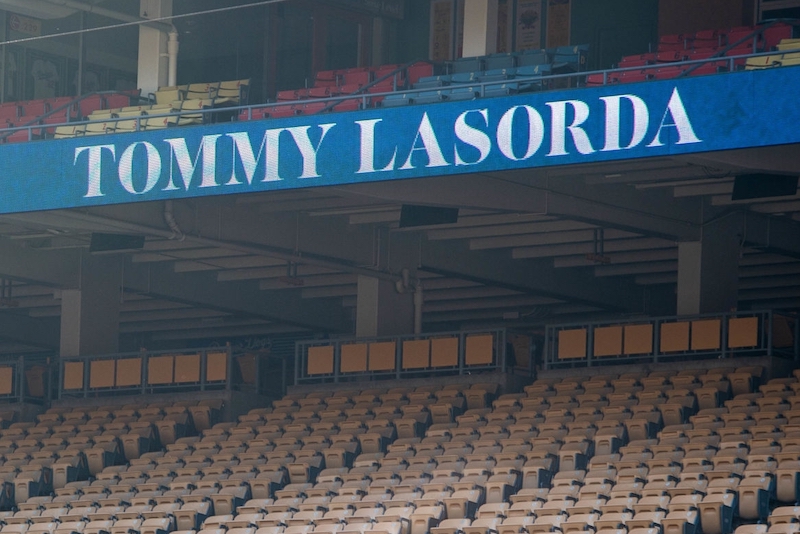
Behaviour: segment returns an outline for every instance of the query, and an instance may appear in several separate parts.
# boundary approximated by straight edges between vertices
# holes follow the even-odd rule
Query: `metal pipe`
[[[421,282],[417,281],[413,299],[414,297],[414,333],[418,335],[422,333],[422,314],[424,299],[423,288]]]
[[[169,62],[168,65],[168,85],[173,87],[177,85],[177,75],[178,55],[179,49],[178,32],[174,25],[168,33],[168,38],[167,49]]]

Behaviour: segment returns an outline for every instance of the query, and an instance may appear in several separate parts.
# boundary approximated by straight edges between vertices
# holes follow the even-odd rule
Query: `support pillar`
[[[694,315],[708,313],[720,313],[735,310],[738,304],[738,272],[741,243],[741,221],[738,217],[728,216],[709,222],[704,225],[700,241],[679,243],[678,256],[677,315]]]
[[[81,258],[82,263],[78,288],[61,290],[61,316],[60,355],[64,357],[84,355],[107,354],[119,352],[119,321],[120,311],[121,257],[94,257],[86,255]]]
[[[414,333],[414,310],[413,291],[409,290],[403,293],[398,293],[393,282],[366,276],[359,275],[357,289],[356,330],[356,337],[376,337],[409,334]]]
[[[462,57],[471,57],[487,55],[497,52],[497,38],[498,0],[466,0],[464,7],[464,22]]]
[[[169,70],[168,37],[166,33],[144,25],[139,25],[138,71],[137,83],[144,96],[157,91],[159,87],[167,86],[169,81]],[[173,14],[172,0],[140,0],[140,17],[147,19],[151,19],[169,16]]]

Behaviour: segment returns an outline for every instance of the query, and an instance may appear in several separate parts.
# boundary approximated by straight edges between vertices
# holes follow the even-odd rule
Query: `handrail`
[[[489,328],[478,330],[443,332],[362,338],[347,338],[323,340],[306,340],[295,342],[295,384],[325,382],[337,382],[359,378],[401,378],[421,375],[462,375],[477,371],[505,371],[512,365],[507,352],[507,341],[513,333],[503,328]],[[433,344],[437,340],[448,340],[456,346],[449,346],[446,359],[435,361]],[[421,353],[406,347],[406,342],[428,342],[427,351],[423,348]],[[329,349],[318,359],[309,360],[310,352],[317,348]],[[348,352],[343,347],[355,348],[356,352]],[[471,347],[472,339],[476,344]]]
[[[63,126],[64,125],[81,123],[74,121],[69,121],[69,112],[67,117],[68,123],[56,123],[45,125],[43,121],[57,112],[75,106],[87,98],[94,96],[113,95],[117,94],[131,96],[127,92],[123,91],[110,90],[108,91],[95,91],[81,95],[78,97],[55,108],[51,109],[47,112],[33,120],[21,125],[9,128],[3,128],[9,132],[0,134],[0,143],[19,130],[27,129],[29,133],[28,137],[28,141],[32,140],[32,132],[34,128]]]
[[[544,367],[548,369],[561,367],[592,366],[600,364],[653,363],[686,358],[727,358],[752,355],[791,358],[796,362],[800,362],[800,315],[790,312],[766,310],[678,316],[649,317],[638,319],[557,324],[546,326],[544,357]],[[681,326],[675,332],[662,334],[665,325]],[[783,339],[775,340],[775,332],[782,332]],[[631,347],[628,346],[628,329],[631,330]],[[670,335],[670,341],[665,343],[665,335]]]
[[[779,23],[786,22],[786,19],[776,19],[771,21],[764,26],[756,29],[750,34],[744,37],[743,37],[731,44],[730,43],[712,55],[709,59],[714,58],[724,57],[727,52],[734,49],[739,45],[744,43],[751,39],[753,40],[753,47],[752,47],[754,54],[757,46],[756,38],[764,34],[764,30],[774,26]],[[698,64],[688,69],[679,75],[678,77],[683,77],[687,76],[692,72],[702,66]]]
[[[398,74],[406,70],[410,67],[417,63],[424,62],[429,62],[426,60],[420,59],[416,59],[403,65],[382,76],[381,77],[366,84],[347,96],[350,97],[356,96],[360,94],[372,94],[365,92],[370,88],[391,77],[394,77]],[[330,111],[337,104],[332,104],[322,109],[320,112]],[[396,93],[397,89],[396,77],[393,85]]]
[[[82,355],[58,358],[58,379],[57,398],[72,397],[87,397],[105,392],[111,394],[141,394],[177,391],[196,391],[219,390],[229,391],[234,388],[234,359],[238,354],[230,346],[130,352],[104,355]],[[125,380],[123,384],[118,383],[120,373],[116,362],[138,360],[138,364],[134,362],[131,369],[125,368]],[[176,358],[181,357],[198,358],[180,371],[192,373],[179,376]],[[105,369],[105,374],[98,369],[98,373],[95,377],[93,364],[109,365],[110,369]],[[153,367],[159,357],[167,364],[167,368]],[[225,354],[224,363],[219,359],[212,361],[210,355]],[[208,377],[208,372],[212,367],[218,375]],[[257,370],[252,378],[257,381],[259,374]],[[139,376],[129,375],[138,369]],[[217,368],[222,362],[225,370]],[[166,357],[175,357],[167,362]]]
[[[486,82],[476,81],[469,83],[454,83],[445,87],[454,89],[466,87],[480,87],[480,95],[485,94],[486,87],[493,87],[509,84],[522,84],[539,81],[544,86],[549,82],[568,79],[584,79],[590,75],[603,74],[603,86],[608,85],[608,74],[658,69],[667,66],[690,66],[695,69],[707,63],[718,63],[722,61],[728,62],[729,72],[735,72],[735,62],[743,59],[776,55],[776,50],[758,53],[729,56],[711,56],[707,58],[640,66],[544,75],[519,77],[507,80]],[[172,117],[178,118],[189,115],[199,115],[206,116],[223,111],[236,112],[247,111],[248,120],[252,118],[253,110],[278,106],[288,106],[321,102],[329,102],[328,106],[322,108],[320,112],[327,111],[336,107],[339,103],[361,96],[365,98],[385,97],[398,92],[366,93],[362,91],[373,85],[368,85],[351,94],[280,102],[268,102],[238,106],[232,106],[153,114],[145,112],[144,115],[117,120],[136,120],[136,127],[134,131],[141,131],[141,119]],[[87,120],[71,121],[62,123],[40,124],[32,124],[7,128],[0,135],[0,143],[17,131],[29,130],[29,141],[33,141],[32,130],[40,128],[56,128],[60,126],[83,125],[114,121],[114,118],[94,121]],[[90,93],[56,109],[77,103],[86,98],[95,94],[123,94],[117,91]],[[403,93],[412,95],[431,91],[433,89],[410,89],[403,89]],[[398,73],[406,65],[374,81],[374,85]],[[745,40],[764,30],[759,30],[740,41]],[[685,71],[677,77],[685,77],[689,73]],[[42,121],[42,116],[34,122]]]

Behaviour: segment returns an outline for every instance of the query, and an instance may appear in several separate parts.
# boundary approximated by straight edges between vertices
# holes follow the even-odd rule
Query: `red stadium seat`
[[[718,30],[702,30],[695,33],[692,40],[692,44],[695,49],[700,48],[715,48],[720,46],[721,42],[721,37]]]
[[[745,26],[732,28],[726,32],[726,45],[731,45],[740,41],[743,41],[735,47],[738,49],[741,48],[748,48],[751,54],[754,50],[754,41],[755,43],[755,51],[763,50],[762,40],[755,34],[754,28]]]
[[[287,90],[279,91],[276,96],[277,101],[294,101],[298,100],[298,91],[293,89],[294,90]]]
[[[780,23],[763,30],[763,37],[764,49],[768,51],[776,49],[782,39],[791,39],[793,36],[793,28],[789,25]]]
[[[658,52],[667,51],[680,51],[688,48],[687,43],[688,39],[682,35],[678,34],[679,35],[664,35],[659,38]]]
[[[20,109],[18,105],[13,102],[8,103],[0,104],[0,122],[16,121],[20,113]]]
[[[316,74],[314,86],[317,87],[325,87],[336,86],[339,80],[338,71],[334,70],[328,70],[324,71],[320,71]]]
[[[419,62],[412,65],[407,68],[407,79],[410,86],[418,82],[420,78],[433,75],[434,71],[432,63]]]
[[[654,78],[658,80],[675,78],[681,75],[685,69],[682,67],[674,66],[676,67],[664,67],[656,69],[650,72]]]
[[[701,64],[693,69],[688,75],[693,76],[713,74],[724,72],[728,70],[727,62],[723,62],[717,61],[718,62],[713,62]]]
[[[603,80],[603,76],[602,72],[597,74],[592,74],[587,76],[586,85],[590,87],[599,86],[604,85]],[[608,73],[606,77],[606,84],[619,83],[620,79],[619,78],[622,73]]]
[[[660,63],[671,62],[676,62],[681,61],[685,59],[685,51],[661,51],[656,54],[656,62]]]
[[[656,60],[656,53],[647,53],[638,55],[624,56],[621,60],[618,65],[619,68],[642,66],[653,64]]]
[[[111,109],[125,107],[131,105],[131,99],[130,95],[126,94],[111,94],[105,96],[105,109]]]
[[[13,133],[3,141],[6,143],[16,143],[25,142],[29,141],[29,130],[18,130]]]
[[[360,109],[361,104],[361,100],[353,98],[341,101],[335,105],[332,111],[354,111]]]
[[[327,98],[331,93],[328,87],[314,87],[308,89],[307,94],[307,98]]]
[[[622,83],[633,83],[645,81],[650,79],[651,75],[648,71],[642,70],[636,70],[634,71],[625,71],[620,73],[619,82]]]
[[[331,95],[346,95],[355,94],[361,88],[361,84],[350,84],[346,85],[343,85],[336,88],[332,88]]]
[[[91,95],[87,97],[80,100],[78,104],[80,112],[81,117],[86,117],[93,112],[98,110],[103,109],[103,98],[99,95]]]
[[[322,112],[324,109],[330,105],[328,102],[310,102],[303,105],[300,110],[302,114],[310,115]]]
[[[300,107],[293,105],[281,105],[279,106],[272,106],[266,109],[269,117],[274,118],[290,117],[298,114]]]
[[[371,80],[372,73],[368,70],[362,69],[350,69],[345,71],[342,77],[342,84],[345,85],[355,84],[364,85],[368,84]]]

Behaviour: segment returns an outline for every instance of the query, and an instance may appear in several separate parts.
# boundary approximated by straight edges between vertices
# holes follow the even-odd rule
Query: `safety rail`
[[[52,368],[50,355],[36,354],[22,354],[24,355],[0,357],[0,401],[7,403],[20,403],[43,404],[50,400],[50,384],[52,384]]]
[[[504,329],[485,329],[487,330],[444,332],[432,334],[350,339],[297,341],[295,347],[295,384],[360,380],[374,378],[398,378],[456,374],[460,375],[489,370],[506,371],[508,364],[506,341],[508,332]]]
[[[770,51],[743,55],[717,56],[700,59],[613,69],[518,77],[501,81],[476,81],[469,83],[451,83],[447,89],[475,88],[476,97],[483,98],[491,88],[506,85],[523,85],[530,84],[540,87],[540,91],[563,89],[567,87],[583,87],[587,78],[594,75],[601,76],[599,86],[612,85],[629,85],[615,82],[612,75],[628,72],[654,70],[665,66],[690,68],[675,78],[683,78],[689,76],[691,67],[699,67],[705,64],[719,65],[725,63],[729,72],[735,72],[743,59],[776,56],[776,51]],[[215,107],[177,112],[146,114],[135,117],[126,117],[118,120],[134,121],[134,126],[130,129],[126,129],[124,133],[138,132],[147,129],[142,126],[152,119],[175,119],[176,124],[169,127],[180,127],[181,118],[192,117],[186,126],[201,124],[195,120],[197,116],[203,117],[202,124],[213,123],[213,115],[222,113],[240,115],[246,120],[259,119],[258,114],[253,112],[267,108],[317,103],[327,104],[319,111],[336,111],[336,105],[346,101],[359,100],[359,109],[368,109],[371,99],[379,99],[398,94],[398,91],[367,93],[360,90],[353,94],[331,96],[324,98],[309,98],[292,101],[270,102],[240,106]],[[41,124],[39,120],[34,124],[4,128],[1,139],[5,139],[18,131],[28,131],[28,141],[37,141],[35,132],[54,129],[60,126],[86,125],[113,122],[116,118],[91,121],[71,121],[63,123]],[[431,92],[431,88],[423,89],[410,88],[402,91],[403,94],[411,95]],[[41,139],[53,139],[50,135]]]
[[[545,333],[544,368],[583,367],[629,363],[652,363],[703,358],[727,358],[745,356],[773,356],[800,360],[800,322],[797,314],[771,311],[746,311],[721,314],[710,314],[685,317],[676,316],[652,318],[635,321],[625,321],[565,324],[548,326]]]
[[[144,351],[107,355],[64,357],[58,359],[59,371],[58,398],[110,395],[169,393],[187,391],[202,391],[239,389],[248,385],[257,389],[260,376],[260,358],[257,353],[235,351],[229,346],[220,347],[163,351]]]

